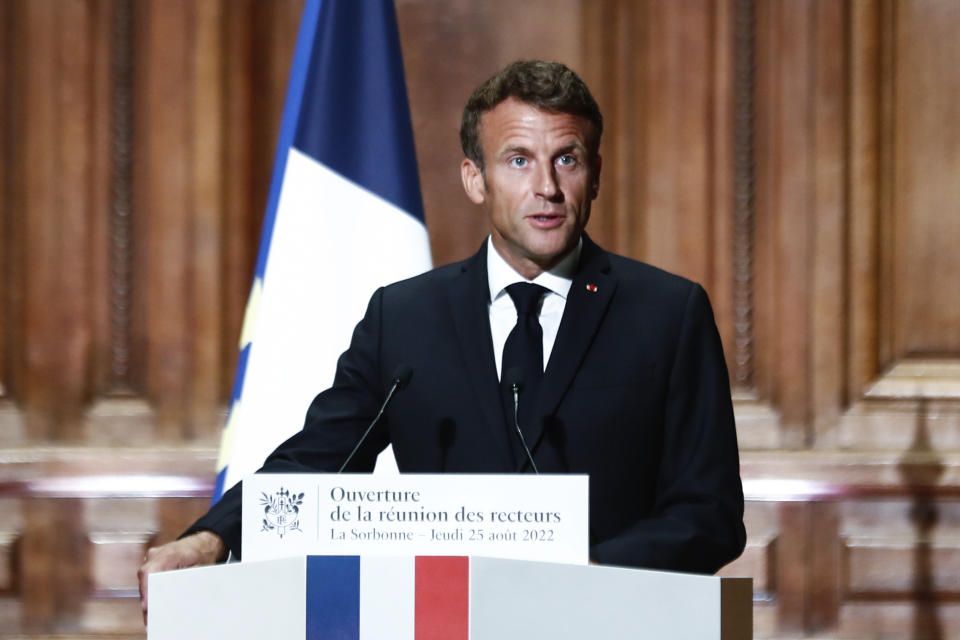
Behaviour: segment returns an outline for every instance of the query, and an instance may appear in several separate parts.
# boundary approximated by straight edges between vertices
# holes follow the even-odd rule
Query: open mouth
[[[563,215],[555,213],[544,213],[540,214],[535,214],[529,217],[538,222],[549,222],[561,220]]]

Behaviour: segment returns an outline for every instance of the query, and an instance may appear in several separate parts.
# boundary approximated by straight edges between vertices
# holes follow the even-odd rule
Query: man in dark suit
[[[737,556],[744,547],[743,500],[728,377],[714,320],[705,291],[695,283],[600,249],[583,232],[599,187],[602,116],[586,85],[563,64],[536,62],[515,62],[476,90],[466,106],[461,132],[463,185],[469,198],[488,210],[491,237],[474,257],[377,290],[338,364],[334,385],[313,400],[303,430],[281,445],[266,461],[263,472],[335,471],[341,466],[380,406],[400,364],[412,369],[412,379],[352,459],[348,471],[370,471],[378,452],[391,442],[401,472],[510,472],[585,473],[590,475],[590,556],[598,563],[712,573]],[[141,586],[150,571],[209,563],[240,552],[240,487],[231,490],[179,540],[149,552],[141,573]],[[510,383],[517,383],[520,407],[515,417]]]

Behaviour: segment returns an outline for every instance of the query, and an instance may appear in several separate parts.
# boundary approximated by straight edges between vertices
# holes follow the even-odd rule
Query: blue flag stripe
[[[308,72],[320,13],[322,6],[322,0],[308,0],[304,7],[288,85],[288,90],[278,140],[274,167],[262,231],[261,241],[255,273],[256,277],[262,278],[264,274],[281,190],[286,169],[287,156],[293,143],[301,110],[305,86],[308,79]]]
[[[356,184],[388,201],[422,222],[424,218],[396,18],[392,0],[367,0],[360,2],[327,2],[322,9],[303,99],[303,112],[319,117],[304,118],[299,122],[294,142],[295,147]]]
[[[359,556],[307,556],[306,604],[306,640],[360,640],[360,560]]]

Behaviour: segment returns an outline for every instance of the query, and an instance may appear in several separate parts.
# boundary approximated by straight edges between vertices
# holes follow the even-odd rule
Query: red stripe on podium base
[[[415,640],[468,640],[469,628],[469,557],[438,557],[418,556],[416,560],[415,613]]]

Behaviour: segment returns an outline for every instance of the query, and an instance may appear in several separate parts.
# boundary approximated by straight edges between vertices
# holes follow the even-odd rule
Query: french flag
[[[308,640],[365,640],[370,639],[411,640],[468,640],[470,617],[469,607],[470,557],[306,556],[306,604],[305,635]]]
[[[243,325],[240,352],[230,411],[222,437],[214,502],[243,477],[259,468],[268,453],[302,426],[307,407],[315,394],[332,384],[336,362],[376,287],[415,275],[431,268],[395,12],[392,0],[307,0],[303,13],[288,88],[256,270]]]

